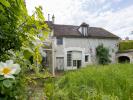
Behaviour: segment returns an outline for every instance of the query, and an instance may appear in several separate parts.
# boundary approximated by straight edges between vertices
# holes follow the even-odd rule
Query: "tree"
[[[45,19],[42,12],[42,7],[38,7],[34,8],[37,10],[32,14],[34,15],[30,16],[28,14],[24,0],[0,0],[0,60],[4,60],[8,58],[4,58],[5,56],[3,55],[7,54],[8,56],[8,51],[10,50],[17,51],[15,50],[19,50],[23,47],[27,47],[29,46],[31,47],[32,41],[36,40],[33,38],[36,37],[40,32],[43,33],[43,37],[40,37],[41,40],[44,40],[48,33],[49,29],[48,30],[48,26],[45,22]]]
[[[9,87],[11,88],[3,87],[2,83],[3,83],[2,79],[0,79],[0,99],[5,100],[9,99],[16,100],[16,99],[20,100],[25,99],[27,100],[25,96],[27,96],[26,91],[28,85],[31,81],[34,83],[32,78],[28,77],[26,72],[30,70],[28,69],[31,68],[35,71],[34,77],[43,77],[43,78],[47,77],[48,73],[47,74],[45,70],[45,73],[41,74],[39,72],[39,68],[41,65],[41,54],[40,49],[43,45],[43,43],[42,42],[47,38],[49,31],[48,25],[45,23],[45,19],[42,12],[42,7],[37,7],[36,6],[35,11],[32,16],[29,16],[27,12],[26,6],[24,2],[24,0],[0,0],[0,62],[3,61],[10,59],[19,64],[21,68],[21,71],[15,80],[10,80],[15,82],[14,85],[10,85],[9,80],[4,83],[11,86]],[[39,35],[41,32],[41,37],[38,37],[38,33]],[[32,58],[32,59],[29,58],[33,57]],[[1,97],[2,94],[2,99]]]
[[[96,56],[97,54],[99,64],[103,64],[103,65],[107,64],[111,62],[109,58],[110,58],[109,51],[108,49],[103,46],[103,45],[104,44],[100,45],[96,48]]]
[[[21,6],[20,3],[21,2],[23,1],[22,0],[18,1],[20,0],[0,0],[0,57],[5,54],[8,50],[13,49],[15,50],[20,48],[21,44],[21,42],[19,38],[19,33],[17,29],[19,23],[18,23],[20,19],[20,15],[22,14],[22,6],[24,6],[23,3],[21,3]]]

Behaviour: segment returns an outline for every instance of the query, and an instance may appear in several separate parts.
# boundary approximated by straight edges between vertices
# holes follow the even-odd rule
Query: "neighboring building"
[[[101,44],[102,44],[107,48],[109,49],[109,52],[111,56],[110,59],[111,59],[111,63],[115,63],[116,61],[116,53],[118,50],[118,43],[120,38],[117,36],[113,34],[102,28],[95,27],[91,27],[87,24],[86,23],[82,23],[80,26],[66,25],[62,25],[54,24],[50,21],[48,22],[47,22],[52,31],[51,32],[50,36],[52,40],[52,51],[53,49],[52,58],[54,59],[51,59],[53,63],[54,70],[67,70],[76,69],[84,66],[90,64],[97,64],[96,49],[97,46]]]
[[[127,40],[121,40],[119,43],[119,50],[116,55],[117,59],[119,63],[133,63],[133,40],[125,39]]]

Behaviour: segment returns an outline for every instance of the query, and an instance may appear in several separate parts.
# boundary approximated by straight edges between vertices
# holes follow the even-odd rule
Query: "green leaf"
[[[12,86],[12,82],[9,80],[4,80],[3,83],[4,86],[8,88]]]
[[[1,4],[0,6],[0,11],[4,11],[3,12],[5,11],[3,7],[2,6]]]
[[[8,1],[4,0],[0,0],[0,4],[1,3],[6,7],[10,7],[10,3]]]
[[[33,55],[33,51],[31,49],[27,48],[26,48],[23,53],[24,57],[29,60],[29,58]]]
[[[2,76],[0,76],[0,81],[4,80],[5,78]]]

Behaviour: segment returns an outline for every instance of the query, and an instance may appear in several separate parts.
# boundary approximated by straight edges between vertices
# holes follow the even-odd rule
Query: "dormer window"
[[[89,27],[82,27],[82,33],[85,37],[86,36],[88,31],[87,32],[88,28]]]
[[[79,30],[83,36],[87,36],[88,34],[88,27],[89,25],[85,23],[82,23],[80,26]]]

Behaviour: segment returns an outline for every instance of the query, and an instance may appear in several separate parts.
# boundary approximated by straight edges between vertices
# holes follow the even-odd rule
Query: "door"
[[[64,57],[56,57],[56,70],[64,70]]]
[[[82,63],[82,52],[80,51],[73,51],[72,54],[73,63],[73,67],[75,67],[80,68]]]
[[[77,68],[80,68],[81,66],[81,60],[77,60]]]

